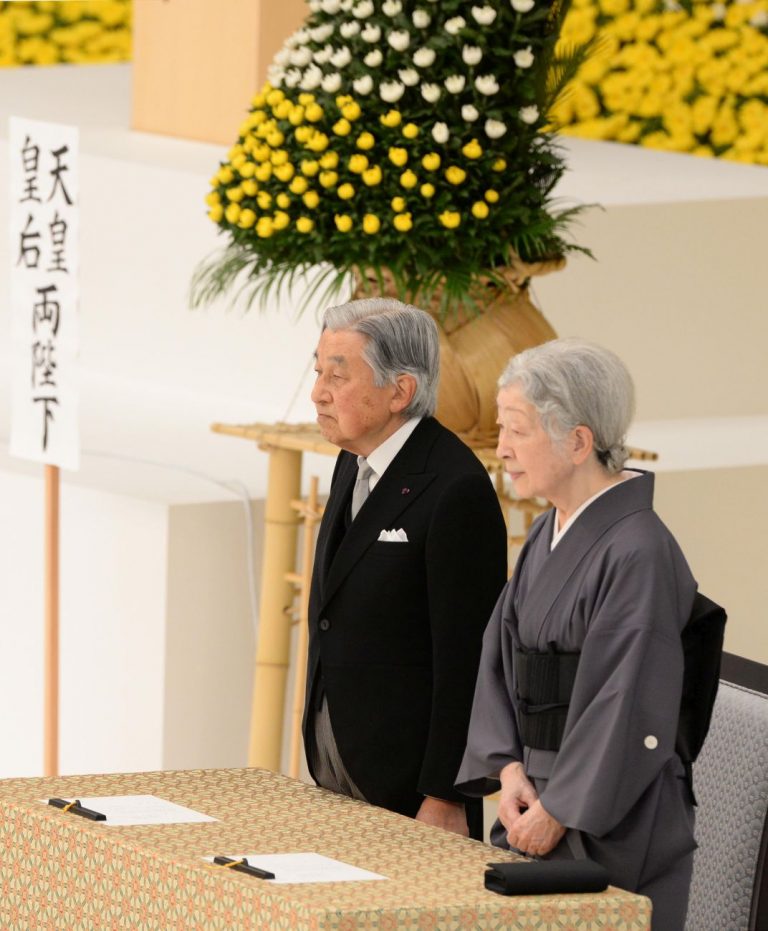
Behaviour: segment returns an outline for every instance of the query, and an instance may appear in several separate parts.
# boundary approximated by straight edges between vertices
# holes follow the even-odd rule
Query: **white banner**
[[[11,293],[13,362],[12,420],[10,450],[12,455],[70,469],[79,468],[78,392],[76,382],[76,364],[78,351],[79,189],[77,128],[10,117]]]

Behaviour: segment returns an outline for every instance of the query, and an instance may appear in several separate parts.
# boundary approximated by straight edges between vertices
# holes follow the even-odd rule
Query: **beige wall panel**
[[[253,95],[264,82],[268,65],[285,38],[300,25],[308,11],[304,0],[134,0],[134,35],[132,129],[228,145],[234,143]]]
[[[765,619],[768,600],[768,562],[763,530],[768,524],[768,466],[732,469],[702,470],[657,474],[655,509],[678,539],[702,591],[725,607],[729,617],[726,629],[725,650],[768,665],[768,624]]]
[[[638,387],[638,420],[760,414],[768,412],[768,366],[766,362],[768,327],[765,300],[765,232],[768,227],[768,196],[760,199],[624,206],[588,211],[575,235],[578,242],[591,247],[598,261],[574,257],[564,271],[535,281],[534,290],[544,313],[561,336],[579,336],[600,341],[619,353],[632,371]]]
[[[241,502],[220,502],[216,503],[170,506],[168,524],[167,591],[163,747],[163,768],[184,769],[245,766],[247,762],[255,645],[247,576],[245,516]],[[255,538],[255,584],[259,586],[264,516],[264,501],[251,502]]]

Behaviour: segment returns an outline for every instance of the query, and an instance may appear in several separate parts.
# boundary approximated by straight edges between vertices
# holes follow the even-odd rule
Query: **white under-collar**
[[[643,473],[632,470],[625,469],[621,474],[622,481],[609,485],[602,489],[582,503],[573,513],[559,530],[556,512],[553,523],[553,531],[550,546],[550,551],[552,551],[581,514],[598,498],[612,489],[617,487],[627,480],[638,477]]]

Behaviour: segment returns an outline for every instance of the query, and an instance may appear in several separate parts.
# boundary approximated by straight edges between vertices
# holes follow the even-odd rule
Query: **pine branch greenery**
[[[435,301],[443,315],[461,306],[479,308],[489,285],[505,286],[502,270],[513,263],[547,261],[584,248],[573,243],[568,233],[581,208],[557,209],[550,194],[566,167],[555,137],[545,132],[547,113],[589,50],[585,47],[563,49],[556,44],[570,3],[527,0],[309,0],[306,23],[286,41],[270,68],[267,84],[256,94],[238,139],[210,182],[209,215],[227,239],[224,250],[200,264],[190,286],[193,306],[205,304],[224,294],[234,303],[264,306],[279,290],[290,289],[311,270],[314,284],[302,304],[333,299],[353,275],[358,281],[391,282],[400,297],[425,305]]]

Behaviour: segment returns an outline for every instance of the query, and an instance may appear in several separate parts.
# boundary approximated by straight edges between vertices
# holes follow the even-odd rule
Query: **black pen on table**
[[[68,801],[60,798],[50,798],[47,803],[54,807],[67,811],[72,811],[73,813],[94,821],[105,821],[106,817],[104,814],[81,806],[79,800]]]
[[[243,858],[238,860],[222,856],[215,856],[213,859],[214,864],[220,866],[228,867],[234,870],[263,879],[268,880],[275,878],[275,874],[271,872],[249,864],[247,858]]]

